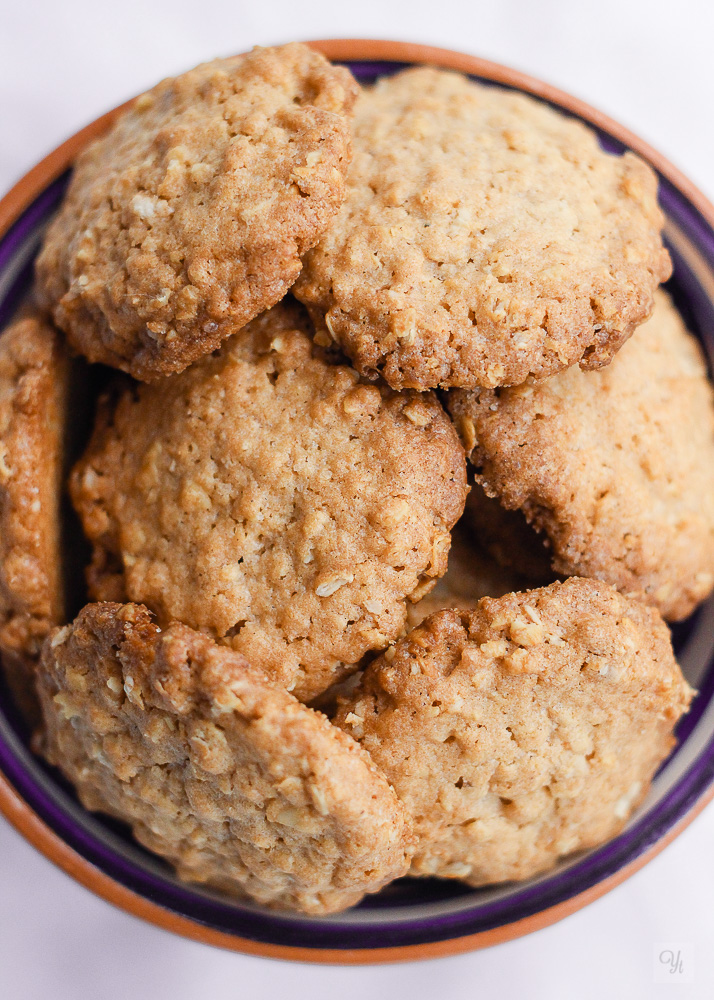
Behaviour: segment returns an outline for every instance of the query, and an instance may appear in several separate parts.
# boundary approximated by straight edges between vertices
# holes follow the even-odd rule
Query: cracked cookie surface
[[[293,293],[309,306],[323,337],[332,336],[363,374],[378,372],[395,388],[496,386],[522,383],[530,375],[545,378],[576,362],[589,369],[605,365],[651,309],[654,289],[672,270],[660,234],[663,218],[658,206],[654,171],[630,152],[619,158],[603,152],[592,129],[527,96],[475,83],[461,75],[421,66],[381,80],[358,98],[353,126],[353,160],[347,179],[347,199],[331,226],[308,256]]]
[[[251,898],[265,905],[319,914],[342,910],[406,871],[411,844],[407,815],[387,782],[360,747],[319,713],[303,706],[235,652],[176,622],[161,632],[144,606],[105,603],[86,606],[72,625],[54,631],[44,647],[38,684],[46,723],[45,752],[76,787],[84,807],[108,813],[130,824],[139,842],[172,862],[181,878]]]
[[[161,623],[175,618],[231,644],[305,700],[310,700],[351,669],[367,651],[383,648],[400,634],[406,619],[406,597],[422,592],[446,570],[451,528],[462,513],[466,494],[466,462],[455,429],[434,394],[396,393],[385,386],[363,384],[353,369],[328,363],[313,343],[302,307],[281,304],[185,373],[153,385],[126,387],[114,409],[109,406],[72,478],[72,495],[87,534],[96,548],[89,581],[94,598],[142,601],[158,614]]]
[[[537,590],[481,601],[474,612],[443,611],[433,615],[368,667],[358,688],[342,704],[334,722],[361,742],[387,777],[412,816],[417,842],[411,874],[463,879],[473,886],[528,878],[553,866],[563,855],[595,846],[616,835],[646,794],[651,778],[674,744],[673,728],[693,696],[673,656],[669,632],[656,610],[625,597],[601,582],[573,578]]]
[[[204,64],[160,85],[138,98],[107,133],[79,156],[62,209],[49,228],[36,268],[41,298],[76,349],[90,359],[118,367],[147,382],[183,369],[283,297],[300,272],[300,256],[316,242],[344,199],[344,174],[350,158],[349,117],[358,86],[347,69],[331,66],[323,56],[297,43]]]
[[[549,537],[553,567],[559,574],[595,577],[611,583],[624,592],[642,595],[672,621],[686,617],[714,587],[714,396],[699,345],[686,328],[668,296],[660,290],[652,318],[640,328],[605,370],[586,374],[574,368],[542,383],[497,390],[453,391],[448,403],[482,487],[508,509],[520,508],[531,523]]]

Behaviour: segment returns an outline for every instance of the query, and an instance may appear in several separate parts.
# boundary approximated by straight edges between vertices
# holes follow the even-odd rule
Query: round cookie
[[[473,886],[532,877],[572,852],[593,847],[616,835],[646,794],[651,778],[674,744],[672,730],[693,696],[673,656],[668,630],[656,610],[626,598],[604,583],[573,578],[538,590],[481,601],[474,612],[443,611],[432,616],[368,667],[359,689],[341,706],[335,722],[358,740],[384,772],[412,816],[417,842],[411,874],[463,879]]]
[[[166,79],[140,98],[116,122],[111,130],[79,156],[63,206],[50,226],[37,265],[39,295],[75,348],[90,358],[122,369],[147,382],[183,369],[285,295],[301,269],[300,255],[316,243],[344,199],[344,176],[350,157],[349,117],[358,86],[347,69],[331,66],[323,56],[297,43],[206,63],[174,79]]]
[[[294,291],[322,324],[321,337],[335,339],[363,375],[378,372],[395,388],[499,386],[522,383],[530,375],[543,378],[577,362],[585,369],[604,366],[651,309],[654,288],[670,275],[671,265],[660,235],[663,218],[658,206],[654,171],[630,152],[620,158],[603,152],[592,130],[527,96],[475,83],[461,75],[423,66],[383,79],[358,98],[353,126],[353,160],[347,180],[347,199],[335,221],[308,256]]]
[[[18,320],[0,335],[0,656],[13,694],[24,714],[31,719],[37,716],[34,689],[35,662],[43,640],[53,626],[61,622],[64,612],[62,569],[64,561],[60,540],[60,513],[69,377],[69,366],[64,346],[55,330],[36,314]]]
[[[574,368],[542,383],[494,391],[450,392],[448,403],[483,488],[508,509],[520,508],[531,523],[550,537],[553,569],[562,574],[593,577],[607,581],[625,593],[642,595],[672,621],[685,618],[714,587],[714,400],[701,351],[664,292],[658,292],[654,314],[602,373],[583,373]]]
[[[73,472],[71,488],[76,508],[95,550],[89,585],[94,598],[143,602],[158,614],[161,625],[173,618],[228,642],[302,699],[310,700],[339,679],[369,651],[383,648],[401,633],[406,619],[406,598],[424,593],[446,569],[451,527],[462,513],[467,488],[464,452],[450,420],[433,394],[396,393],[384,386],[364,385],[352,368],[329,363],[313,343],[303,310],[294,303],[276,307],[186,372],[151,386],[127,386],[114,409],[108,406],[86,454]]]
[[[265,905],[318,914],[344,909],[406,871],[412,840],[405,811],[366,753],[321,715],[300,704],[237,653],[178,623],[161,632],[144,606],[107,603],[86,606],[73,624],[55,631],[44,647],[38,685],[46,725],[45,752],[75,786],[85,808],[106,812],[130,824],[137,840],[175,865],[179,877],[251,898]]]
[[[453,530],[446,574],[438,580],[433,589],[417,603],[409,603],[407,610],[407,628],[411,630],[432,614],[445,609],[464,611],[472,611],[484,596],[495,597],[526,587],[531,580],[511,566],[505,566],[497,561],[476,542],[471,533],[464,525],[462,519]],[[466,501],[468,510],[473,489]]]

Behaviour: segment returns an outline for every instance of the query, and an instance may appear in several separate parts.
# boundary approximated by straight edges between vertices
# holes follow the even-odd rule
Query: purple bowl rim
[[[374,910],[374,922],[344,923],[337,918],[305,920],[276,913],[242,909],[234,903],[198,896],[189,886],[175,885],[119,856],[107,844],[73,821],[71,814],[47,794],[6,742],[0,739],[0,770],[22,800],[69,846],[112,879],[143,897],[200,925],[249,941],[314,950],[370,950],[419,945],[465,937],[511,924],[574,898],[630,865],[682,821],[714,783],[714,736],[703,745],[699,755],[652,810],[619,836],[563,870],[499,899],[454,913],[392,922],[380,925],[378,908]],[[668,215],[675,220],[706,259],[714,264],[714,229],[700,211],[671,180],[657,171],[660,184],[660,199]],[[70,171],[48,185],[0,240],[0,272],[9,263],[15,252],[60,197]],[[355,60],[345,61],[362,78],[373,78],[412,64],[401,60]],[[539,95],[539,99],[594,128],[606,148],[619,153],[629,147],[602,127]],[[706,686],[710,701],[714,679],[710,658]],[[487,84],[521,90],[471,73],[471,77]]]

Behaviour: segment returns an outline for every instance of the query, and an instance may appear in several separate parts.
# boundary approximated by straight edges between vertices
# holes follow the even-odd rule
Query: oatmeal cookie
[[[143,602],[158,614],[161,625],[173,618],[226,641],[306,701],[314,697],[347,672],[369,651],[383,648],[400,634],[406,619],[406,598],[424,593],[446,570],[451,528],[462,512],[466,493],[465,455],[452,424],[434,394],[396,393],[384,386],[364,385],[350,367],[328,363],[311,339],[302,307],[281,304],[186,372],[150,386],[128,386],[100,423],[88,450],[73,473],[71,488],[75,505],[95,550],[89,585],[94,598]]]
[[[558,573],[598,578],[611,583],[625,593],[642,595],[672,621],[685,618],[714,587],[714,400],[701,351],[665,293],[658,292],[654,314],[602,373],[584,373],[574,368],[542,383],[499,390],[456,391],[449,394],[449,405],[484,490],[508,509],[520,508],[532,524],[549,535],[553,566]]]
[[[654,171],[630,152],[621,157],[603,152],[592,129],[527,96],[475,83],[462,75],[422,66],[382,80],[358,98],[353,129],[354,158],[347,180],[347,198],[336,219],[307,258],[294,291],[322,325],[321,336],[334,338],[364,375],[379,372],[393,388],[497,386],[522,383],[529,375],[544,378],[577,362],[585,369],[604,366],[651,309],[654,289],[672,270],[660,234],[663,218],[658,206]]]
[[[55,631],[45,644],[37,683],[46,724],[45,748],[48,759],[75,785],[85,808],[106,812],[130,824],[139,842],[169,860],[182,878],[248,897],[266,905],[318,914],[344,909],[406,871],[412,840],[406,812],[365,751],[321,715],[300,704],[237,653],[176,622],[162,632],[142,605],[88,604],[73,624]]]
[[[76,349],[91,359],[120,368],[148,382],[183,369],[285,295],[301,269],[300,255],[314,245],[344,200],[344,174],[350,158],[349,118],[358,86],[347,69],[331,66],[323,56],[297,43],[206,63],[174,79],[165,80],[134,103],[109,132],[80,155],[63,206],[48,231],[36,268],[41,298]]]
[[[602,582],[573,578],[538,590],[481,601],[474,612],[443,611],[432,616],[369,666],[359,689],[341,707],[335,723],[359,740],[385,774],[412,816],[417,840],[411,874],[463,879],[473,886],[528,878],[554,865],[562,856],[597,845],[616,835],[646,794],[651,778],[674,744],[673,728],[693,696],[673,657],[668,629],[654,608],[626,598]]]
[[[61,622],[64,611],[62,571],[63,557],[60,541],[60,503],[65,442],[65,421],[68,392],[69,367],[65,349],[56,331],[36,314],[17,321],[0,335],[0,652],[10,688],[26,716],[35,716],[34,685],[35,662],[43,640],[53,626]]]

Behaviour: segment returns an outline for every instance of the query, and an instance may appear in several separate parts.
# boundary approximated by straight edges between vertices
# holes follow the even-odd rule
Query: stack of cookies
[[[293,43],[201,66],[142,95],[80,159],[37,261],[35,306],[0,338],[0,647],[9,684],[37,729],[36,744],[75,786],[83,805],[126,821],[140,842],[172,863],[180,877],[271,906],[320,915],[346,908],[403,874],[460,879],[473,886],[528,878],[617,834],[644,797],[693,695],[675,660],[666,621],[687,617],[714,587],[714,400],[700,349],[659,283],[671,276],[653,172],[636,157],[606,154],[589,128],[530,98],[434,68],[410,68],[362,90],[347,70]],[[62,572],[75,552],[61,508],[68,492],[91,550],[81,611]],[[100,371],[103,384],[79,459],[67,470],[68,441],[85,427],[70,391]]]

